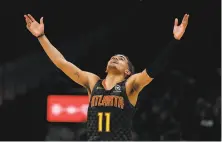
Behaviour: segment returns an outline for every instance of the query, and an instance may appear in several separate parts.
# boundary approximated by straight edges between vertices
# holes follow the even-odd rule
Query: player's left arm
[[[177,46],[185,31],[188,24],[188,20],[189,16],[188,14],[185,14],[183,18],[182,22],[179,26],[178,24],[178,20],[177,18],[175,19],[173,33],[174,37],[172,41],[163,49],[162,53],[160,53],[154,62],[148,67],[141,72],[134,75],[129,78],[132,82],[133,89],[137,92],[139,92],[147,85],[162,71],[163,71],[167,64],[168,64],[169,58],[173,51],[176,46],[177,48]]]

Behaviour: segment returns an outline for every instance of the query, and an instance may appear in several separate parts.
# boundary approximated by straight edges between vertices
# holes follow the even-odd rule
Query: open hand
[[[187,14],[185,14],[183,18],[182,22],[179,26],[178,23],[178,19],[177,18],[175,19],[173,32],[174,36],[175,39],[180,40],[184,33],[188,24],[189,15]]]
[[[41,17],[40,22],[39,24],[29,13],[28,15],[24,15],[26,23],[26,26],[29,31],[36,37],[40,36],[40,35],[44,34],[44,28],[43,17]]]

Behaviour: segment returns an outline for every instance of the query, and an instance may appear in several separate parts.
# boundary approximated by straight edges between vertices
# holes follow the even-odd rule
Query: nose
[[[113,57],[113,60],[118,60],[118,58],[117,57]]]

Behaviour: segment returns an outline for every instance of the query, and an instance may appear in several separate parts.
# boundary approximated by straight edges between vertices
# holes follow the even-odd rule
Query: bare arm
[[[94,74],[84,71],[83,71],[73,64],[65,59],[63,55],[53,46],[45,35],[42,36],[38,38],[38,39],[44,50],[53,63],[60,69],[68,76],[74,81],[84,87],[88,88],[88,89],[90,88],[90,84],[89,80],[96,80],[96,81],[100,78]]]
[[[100,78],[94,74],[87,72],[83,71],[73,64],[66,60],[62,54],[52,45],[44,33],[44,27],[43,18],[41,18],[40,23],[40,24],[30,15],[25,15],[27,25],[27,29],[35,36],[39,38],[38,39],[41,45],[48,56],[52,62],[68,76],[74,81],[84,87],[91,90],[96,81]]]

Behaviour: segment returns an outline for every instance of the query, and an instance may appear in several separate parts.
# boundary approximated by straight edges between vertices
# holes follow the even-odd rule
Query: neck
[[[112,86],[116,85],[115,84],[120,82],[124,80],[124,78],[125,80],[124,75],[120,74],[114,74],[108,73],[105,79],[105,83],[104,81],[106,87],[109,88]]]

